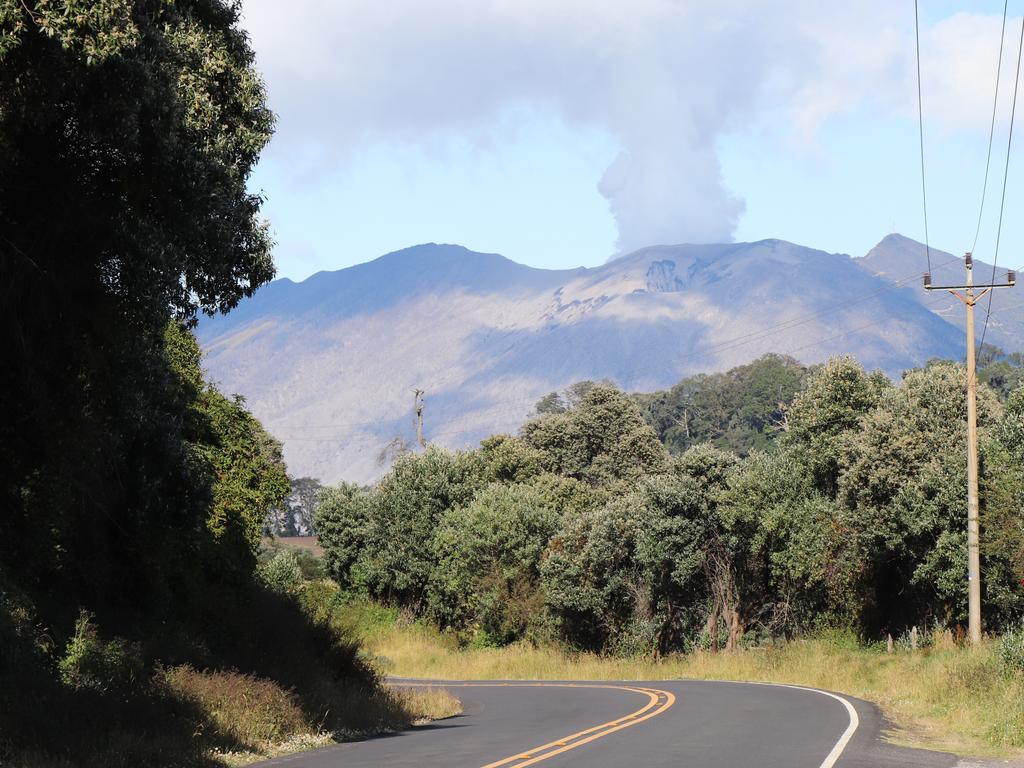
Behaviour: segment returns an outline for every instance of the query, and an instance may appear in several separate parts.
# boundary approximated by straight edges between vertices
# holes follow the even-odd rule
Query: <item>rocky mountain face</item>
[[[925,262],[922,246],[894,234],[861,259],[814,250],[778,240],[718,245],[656,246],[635,252],[593,269],[540,270],[453,245],[419,245],[340,271],[319,273],[302,282],[275,280],[228,315],[201,322],[198,331],[210,375],[228,392],[239,392],[272,433],[282,439],[292,474],[369,483],[386,469],[380,454],[394,438],[413,439],[413,389],[425,390],[425,438],[450,446],[466,446],[493,432],[517,430],[539,396],[582,379],[609,378],[628,390],[663,388],[695,372],[724,370],[770,352],[790,354],[810,364],[840,353],[854,353],[867,367],[880,367],[893,376],[934,356],[959,357],[963,355],[962,311],[947,294],[926,294],[919,285]],[[1019,316],[993,314],[989,340],[1010,349],[1020,349]],[[954,258],[932,251],[933,263]]]

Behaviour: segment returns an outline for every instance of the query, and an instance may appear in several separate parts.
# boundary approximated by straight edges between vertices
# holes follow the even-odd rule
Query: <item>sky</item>
[[[503,0],[243,0],[243,16],[277,121],[276,132],[250,179],[250,189],[262,195],[274,237],[278,274],[298,281],[318,271],[343,268],[419,242],[453,242],[540,268],[592,266],[647,245],[783,239],[828,251],[860,256],[891,231],[924,241],[913,0],[869,0],[825,4],[817,0]],[[1018,58],[1024,0],[1009,1],[987,194],[981,207],[1004,2],[920,0],[923,127],[930,245],[956,253],[971,249],[981,220],[975,255],[986,262],[993,259]],[[1006,189],[999,262],[1006,267],[1024,265],[1024,125],[1023,86]]]

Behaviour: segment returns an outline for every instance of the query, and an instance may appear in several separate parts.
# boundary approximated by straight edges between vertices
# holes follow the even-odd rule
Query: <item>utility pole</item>
[[[969,634],[972,645],[979,645],[982,637],[981,596],[980,539],[978,484],[977,397],[976,354],[975,350],[974,309],[976,303],[995,288],[1015,286],[1015,272],[1008,270],[1006,283],[975,285],[973,277],[973,256],[969,251],[965,256],[966,281],[964,285],[932,286],[930,273],[924,274],[924,286],[926,290],[946,290],[962,301],[966,309],[967,420],[968,432],[967,460],[968,488],[968,587],[969,609]],[[980,294],[975,294],[975,288],[985,288]]]
[[[416,429],[417,441],[422,448],[426,448],[426,443],[423,431],[423,424],[424,400],[425,390],[419,389],[414,389],[414,421]]]

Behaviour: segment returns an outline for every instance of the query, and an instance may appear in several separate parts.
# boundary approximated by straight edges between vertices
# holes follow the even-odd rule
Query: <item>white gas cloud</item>
[[[280,121],[277,142],[327,168],[341,168],[347,154],[370,142],[427,143],[448,135],[487,141],[501,117],[520,107],[555,111],[568,125],[603,127],[621,143],[622,151],[597,182],[617,222],[621,251],[657,243],[725,241],[731,238],[744,202],[724,185],[716,148],[721,136],[769,118],[786,120],[796,142],[813,142],[820,126],[831,117],[862,106],[903,114],[913,103],[913,10],[884,0],[829,4],[814,0],[458,0],[301,0],[244,0],[244,15]],[[990,91],[1000,19],[962,14],[926,30],[925,48],[935,57],[925,80],[939,84],[926,103],[934,105],[963,97],[974,108],[978,92]],[[978,127],[958,109],[943,107],[941,114],[954,129]]]

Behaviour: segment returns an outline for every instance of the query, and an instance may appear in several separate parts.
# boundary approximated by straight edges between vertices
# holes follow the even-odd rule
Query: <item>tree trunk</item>
[[[705,632],[711,641],[711,647],[714,652],[719,651],[718,638],[718,617],[721,610],[720,604],[716,601],[711,611],[708,616],[705,627]]]
[[[727,611],[728,628],[729,632],[726,648],[727,652],[736,652],[739,648],[739,641],[743,633],[743,626],[739,612],[736,608],[732,608]]]

